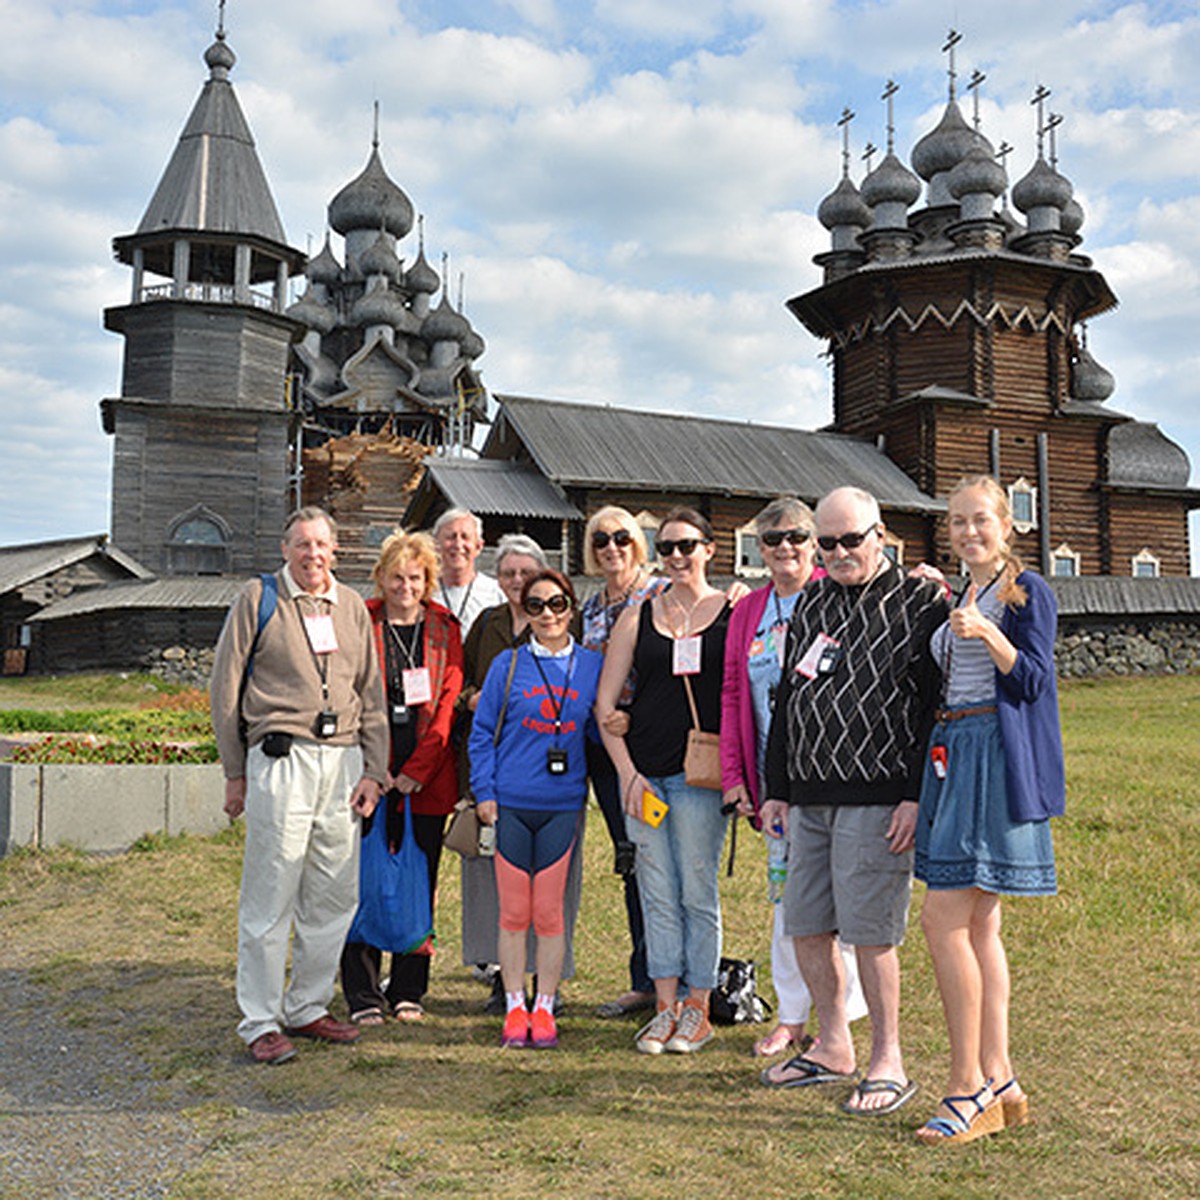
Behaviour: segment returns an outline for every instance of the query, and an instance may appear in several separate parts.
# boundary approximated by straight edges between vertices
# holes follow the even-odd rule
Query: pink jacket
[[[749,646],[759,626],[772,590],[769,584],[750,593],[734,606],[726,635],[720,733],[720,754],[723,792],[741,784],[745,786],[751,798],[756,816],[752,823],[758,828],[757,814],[761,803],[757,770],[757,733],[747,665]],[[824,569],[815,568],[811,580],[825,575]]]

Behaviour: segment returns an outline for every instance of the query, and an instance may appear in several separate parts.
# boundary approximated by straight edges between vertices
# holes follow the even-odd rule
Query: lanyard
[[[575,648],[573,644],[571,651],[562,688],[561,695],[556,698],[552,687],[538,655],[534,654],[531,648],[530,654],[546,688],[547,695],[554,715],[555,735],[556,742],[561,734],[562,724],[562,716],[573,670],[575,658]]]
[[[457,610],[454,609],[447,590],[444,581],[439,584],[446,606],[451,609],[456,617],[461,621],[470,597],[476,577],[473,576],[464,593],[460,604]]]
[[[296,596],[297,607],[301,615],[301,624],[319,676],[322,695],[322,708],[328,710],[330,706],[330,696],[328,684],[328,663],[329,653],[318,654],[313,647],[310,632],[305,617],[305,610],[300,599],[308,599],[316,602],[317,610],[312,616],[332,615],[325,613],[323,606],[328,602],[319,597],[306,596]]]
[[[397,654],[396,649],[403,653],[408,669],[415,669],[418,665],[416,661],[416,651],[421,634],[423,622],[419,620],[413,625],[403,627],[412,630],[411,643],[405,640],[398,627],[389,622],[384,623],[390,635],[387,640],[388,680],[388,693],[403,697],[402,673],[404,668]]]

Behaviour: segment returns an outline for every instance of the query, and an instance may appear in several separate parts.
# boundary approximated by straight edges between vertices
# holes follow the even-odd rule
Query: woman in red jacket
[[[450,611],[431,598],[437,582],[438,562],[435,544],[427,534],[398,532],[384,540],[373,574],[379,596],[367,602],[386,690],[391,732],[388,799],[373,819],[387,819],[390,842],[400,838],[402,795],[410,795],[410,829],[427,860],[429,893],[433,904],[445,821],[458,799],[457,771],[450,735],[455,703],[463,685],[463,656],[459,622]],[[342,985],[352,1020],[361,1025],[380,1025],[388,1011],[398,1020],[419,1020],[426,1014],[421,1002],[428,989],[432,939],[412,954],[394,954],[386,994],[380,987],[381,950],[365,943],[347,942],[341,958]]]

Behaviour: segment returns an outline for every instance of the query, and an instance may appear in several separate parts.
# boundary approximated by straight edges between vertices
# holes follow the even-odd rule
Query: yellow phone
[[[669,809],[669,804],[647,788],[643,793],[642,808],[642,819],[651,826],[657,828],[661,823]]]

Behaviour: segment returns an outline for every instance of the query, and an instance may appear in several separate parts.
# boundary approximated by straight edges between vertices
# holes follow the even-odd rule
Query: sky
[[[995,145],[1008,140],[1010,183],[1027,173],[1036,156],[1034,89],[1050,88],[1059,164],[1086,213],[1082,245],[1121,303],[1089,325],[1089,349],[1118,380],[1111,407],[1158,425],[1200,465],[1200,9],[1195,3],[1009,0],[1002,5],[918,0],[245,0],[227,0],[224,27],[238,60],[231,75],[292,246],[319,251],[328,201],[366,165],[377,100],[382,161],[424,218],[428,259],[450,255],[452,291],[489,347],[477,364],[490,391],[816,427],[831,420],[831,378],[823,347],[785,310],[784,301],[821,283],[812,257],[830,245],[815,210],[841,176],[840,113],[850,106],[851,178],[862,182],[864,146],[886,144],[884,85],[894,79],[896,151],[903,160],[940,118],[947,96],[946,33],[955,28],[959,92],[975,69],[987,75],[979,93],[983,131]],[[0,545],[107,531],[112,443],[100,427],[99,400],[119,394],[123,338],[103,330],[102,309],[128,302],[131,272],[112,258],[111,238],[135,231],[206,77],[202,56],[218,26],[217,0],[0,0],[6,44],[0,75],[0,324]],[[416,230],[396,248],[409,264],[418,252]]]

